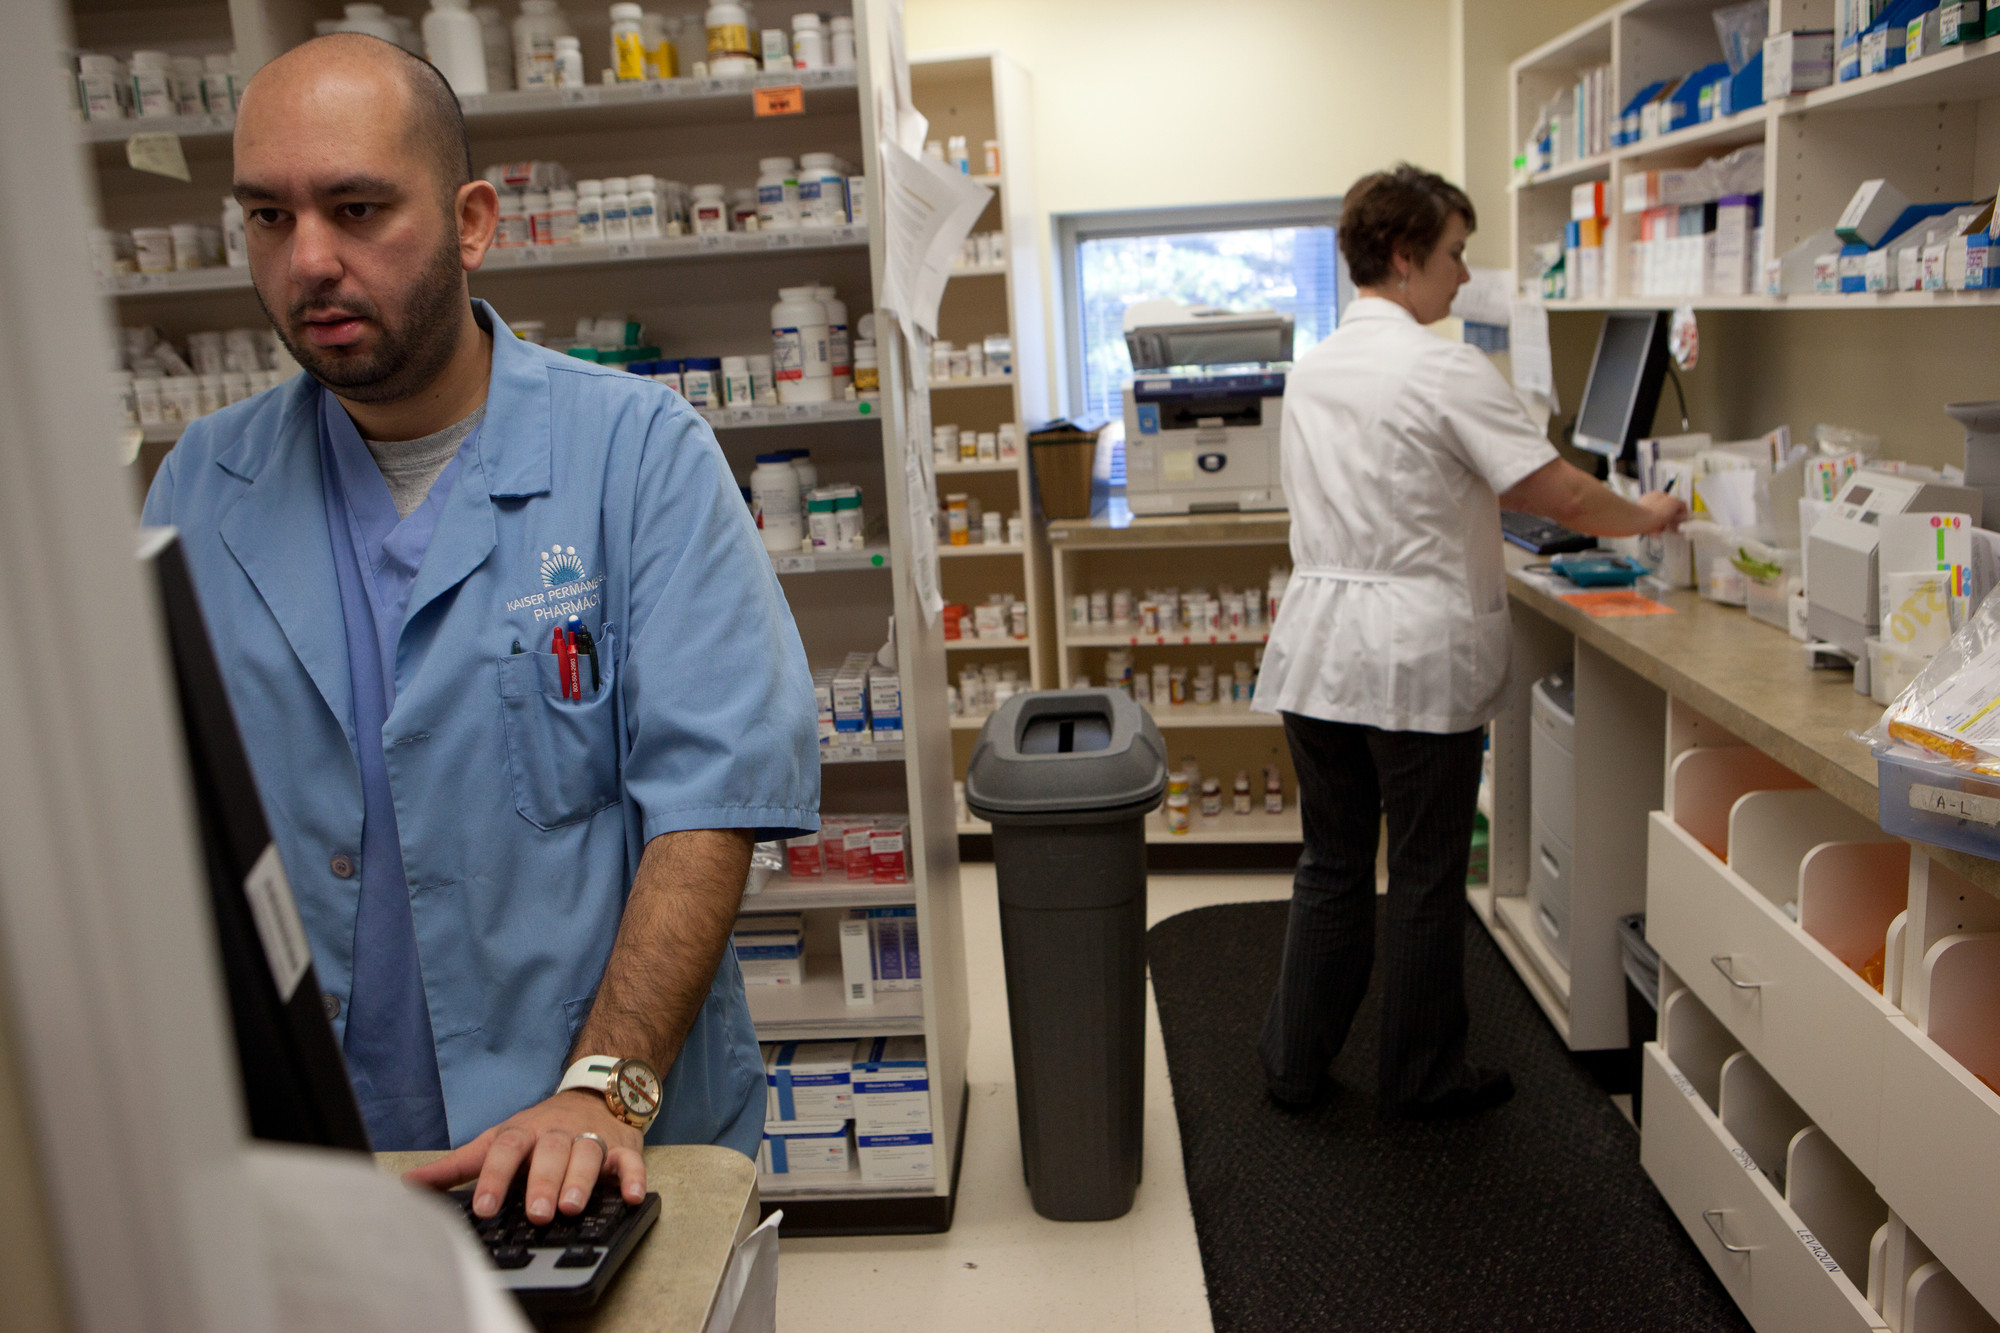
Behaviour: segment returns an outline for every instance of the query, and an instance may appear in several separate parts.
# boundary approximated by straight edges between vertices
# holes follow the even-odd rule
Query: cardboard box
[[[851,1073],[853,1096],[852,1114],[859,1134],[886,1134],[928,1132],[932,1127],[930,1091],[924,1038],[917,1036],[866,1039],[857,1043]]]
[[[848,1172],[851,1164],[848,1121],[802,1122],[767,1126],[759,1152],[758,1165],[760,1172],[767,1175],[839,1175]]]
[[[1871,247],[1877,245],[1910,204],[1900,190],[1886,180],[1879,178],[1863,182],[1849,202],[1835,226],[1835,232],[1845,242]]]
[[[868,681],[866,668],[845,664],[834,673],[831,683],[831,702],[835,740],[842,743],[853,743],[867,740],[868,722]]]
[[[851,908],[849,920],[864,919],[869,922],[875,986],[876,992],[917,990],[921,988],[922,971],[915,906]]]
[[[821,834],[817,832],[799,837],[786,840],[786,868],[788,876],[798,879],[822,878],[824,873],[824,860],[822,854]]]
[[[927,1130],[911,1133],[857,1136],[857,1151],[862,1179],[866,1183],[884,1183],[901,1181],[936,1179],[934,1146],[931,1132]]]
[[[1572,188],[1571,207],[1571,220],[1596,219],[1607,215],[1605,182],[1595,181],[1576,185]]]
[[[1763,56],[1763,90],[1766,102],[1831,85],[1834,80],[1835,52],[1835,35],[1832,29],[1783,31],[1766,38]]]
[[[873,827],[872,821],[862,821],[847,824],[843,837],[843,861],[847,879],[851,882],[873,883],[872,839]]]
[[[845,1121],[853,1116],[852,1069],[860,1044],[852,1040],[772,1043],[762,1046],[767,1092],[766,1124],[798,1122]]]
[[[877,823],[870,832],[870,865],[872,882],[879,884],[902,884],[908,882],[907,865],[908,834],[906,826],[893,822]]]
[[[1984,36],[1983,7],[1981,0],[1948,0],[1938,11],[1939,21],[1939,34],[1941,45],[1948,47],[1978,40]]]
[[[839,927],[845,1004],[852,1006],[865,1006],[874,1004],[874,975],[870,923],[865,920],[841,920]]]
[[[895,670],[876,665],[868,669],[867,680],[869,717],[872,738],[877,743],[899,743],[904,740],[902,700],[899,675]]]
[[[795,913],[740,916],[732,935],[732,943],[745,986],[801,986],[803,982],[804,925],[802,916]]]

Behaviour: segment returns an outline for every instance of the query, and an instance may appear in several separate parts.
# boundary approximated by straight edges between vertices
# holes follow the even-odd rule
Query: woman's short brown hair
[[[1338,230],[1339,245],[1356,286],[1378,286],[1394,274],[1394,256],[1401,254],[1420,264],[1434,251],[1453,213],[1462,214],[1469,230],[1476,227],[1476,212],[1467,194],[1441,177],[1404,162],[1388,172],[1373,173],[1358,180],[1344,196]]]

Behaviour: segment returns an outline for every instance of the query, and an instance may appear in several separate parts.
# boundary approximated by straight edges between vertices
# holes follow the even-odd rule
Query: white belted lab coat
[[[1394,302],[1364,297],[1343,310],[1339,328],[1298,362],[1286,382],[1281,438],[1282,478],[1292,518],[1293,573],[1271,636],[1252,708],[1391,729],[1451,734],[1481,726],[1495,713],[1506,678],[1510,645],[1497,496],[1558,456],[1483,352],[1429,333]]]

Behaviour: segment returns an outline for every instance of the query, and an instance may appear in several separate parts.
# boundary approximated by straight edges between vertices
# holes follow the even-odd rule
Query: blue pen
[[[578,651],[589,658],[592,693],[596,693],[600,687],[600,673],[595,643],[588,631],[583,625],[579,616],[571,615],[568,621],[568,629],[576,644]]]

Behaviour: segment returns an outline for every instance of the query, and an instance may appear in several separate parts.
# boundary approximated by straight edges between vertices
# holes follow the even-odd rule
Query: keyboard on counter
[[[1517,511],[1501,510],[1501,519],[1504,539],[1537,555],[1571,553],[1597,549],[1597,539],[1574,531],[1541,517]]]
[[[661,1207],[658,1193],[649,1193],[637,1207],[624,1203],[616,1180],[601,1181],[583,1210],[573,1217],[560,1212],[547,1224],[532,1223],[525,1212],[525,1181],[518,1178],[496,1215],[478,1218],[472,1213],[472,1186],[450,1192],[483,1244],[502,1282],[530,1314],[571,1313],[594,1307],[643,1236],[657,1222]]]

